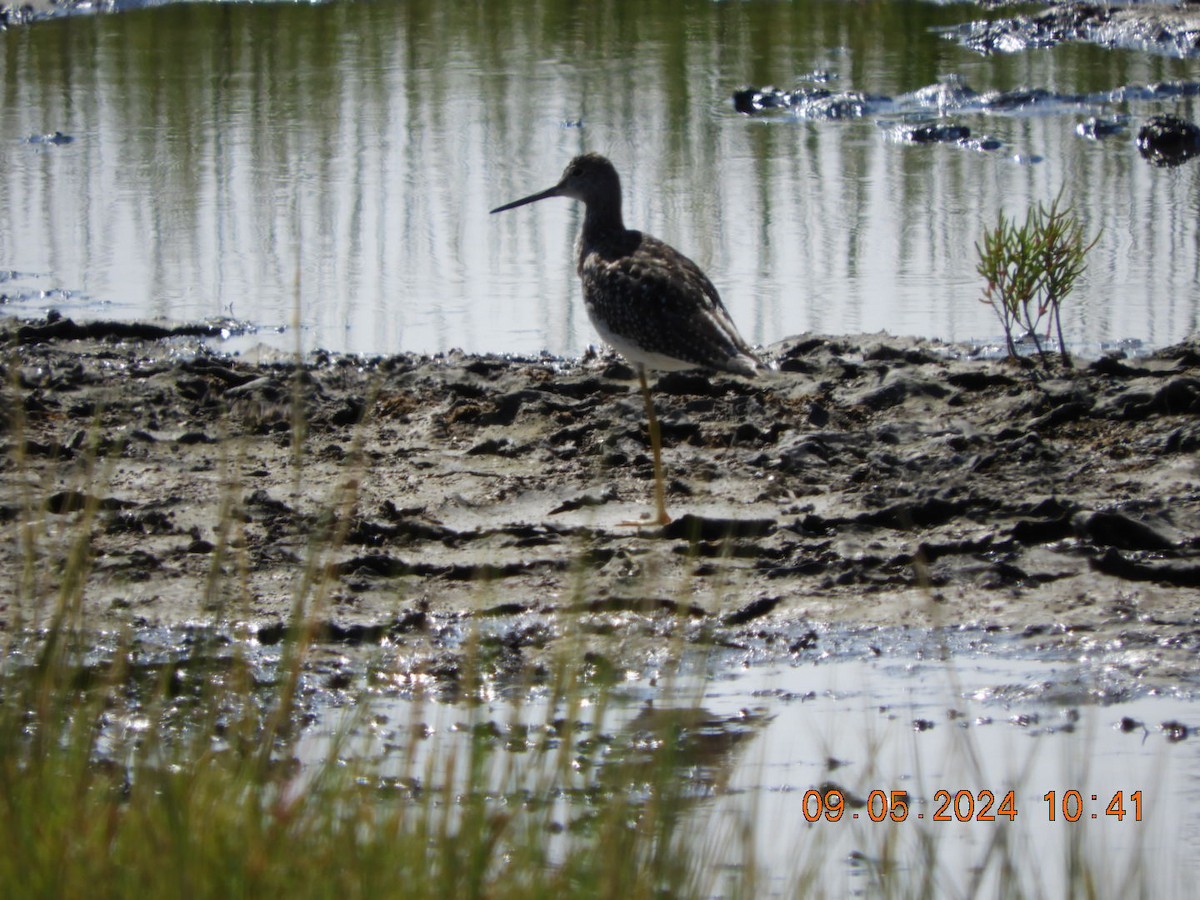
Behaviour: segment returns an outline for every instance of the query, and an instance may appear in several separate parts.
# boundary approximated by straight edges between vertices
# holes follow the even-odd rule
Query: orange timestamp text
[[[933,797],[934,811],[928,816],[923,812],[911,813],[910,796],[906,790],[872,790],[865,800],[848,795],[839,788],[809,789],[803,797],[803,815],[810,824],[822,820],[836,823],[845,817],[855,820],[866,818],[873,822],[903,822],[911,817],[939,822],[974,822],[1016,821],[1019,812],[1015,790],[1010,790],[998,796],[991,790],[937,790]],[[1071,789],[1061,792],[1050,790],[1043,795],[1048,821],[1077,822],[1084,819],[1098,819],[1143,821],[1143,794],[1141,790],[1129,792],[1117,791],[1108,797]]]

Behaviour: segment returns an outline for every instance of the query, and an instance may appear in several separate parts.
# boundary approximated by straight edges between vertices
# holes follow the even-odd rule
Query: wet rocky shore
[[[766,348],[775,370],[756,380],[684,372],[660,376],[654,394],[663,426],[670,526],[629,525],[652,507],[651,461],[642,406],[631,372],[618,357],[595,353],[578,360],[449,354],[365,359],[318,354],[299,363],[286,355],[228,356],[196,336],[197,330],[57,321],[4,323],[0,578],[3,627],[45,624],[72,554],[87,549],[81,618],[97,629],[170,626],[213,620],[241,622],[265,642],[279,639],[300,598],[331,640],[433,642],[446,624],[487,618],[518,655],[541,652],[567,633],[651,640],[665,628],[683,626],[694,639],[789,653],[819,651],[823,628],[978,628],[1012,635],[1030,647],[1102,655],[1149,683],[1192,675],[1200,632],[1200,339],[1132,359],[1116,354],[1048,373],[1007,360],[973,358],[970,348],[880,335],[841,337],[803,335]]]

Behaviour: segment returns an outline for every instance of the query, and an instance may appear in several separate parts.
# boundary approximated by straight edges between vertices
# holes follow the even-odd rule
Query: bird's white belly
[[[646,351],[627,338],[613,333],[597,316],[593,316],[589,307],[589,317],[602,340],[622,355],[627,361],[636,366],[642,366],[649,370],[666,371],[675,371],[698,368],[696,364],[658,353]]]

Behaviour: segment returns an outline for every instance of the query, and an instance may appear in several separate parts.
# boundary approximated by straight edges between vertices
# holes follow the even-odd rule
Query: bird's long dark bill
[[[559,184],[555,186],[539,193],[514,201],[496,208],[490,211],[492,214],[508,210],[551,197],[559,196]]]

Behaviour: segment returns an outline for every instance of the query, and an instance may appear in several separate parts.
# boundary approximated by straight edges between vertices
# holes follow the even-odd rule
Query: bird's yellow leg
[[[652,453],[655,484],[656,524],[665,525],[672,521],[665,508],[665,482],[661,454],[661,432],[643,366],[639,366],[638,370],[640,385],[645,405],[648,422]]]
[[[665,507],[665,483],[661,455],[661,433],[643,366],[638,365],[639,380],[646,411],[651,442],[655,487],[656,515],[654,519],[645,519],[634,521],[623,521],[618,524],[627,527],[639,527],[647,525],[666,525],[672,521]]]

